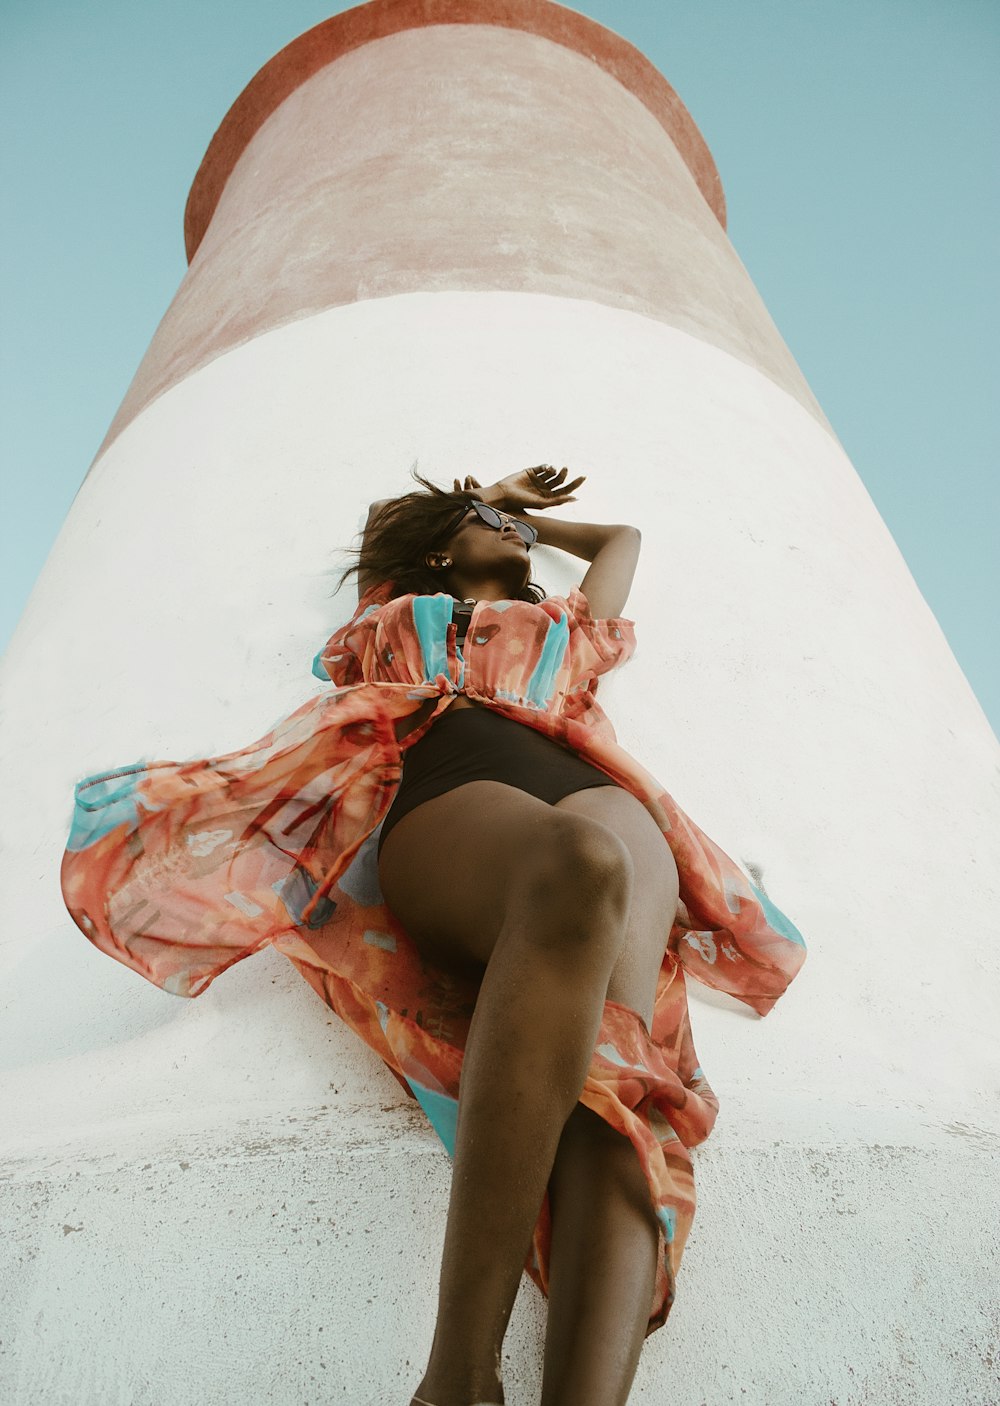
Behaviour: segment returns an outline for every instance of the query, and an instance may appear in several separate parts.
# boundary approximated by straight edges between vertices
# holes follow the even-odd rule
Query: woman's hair
[[[413,468],[411,474],[427,491],[416,490],[384,502],[369,521],[361,547],[346,549],[358,559],[343,571],[337,584],[338,591],[348,576],[370,572],[378,581],[394,581],[393,597],[407,594],[435,594],[442,590],[442,572],[432,570],[425,563],[425,554],[445,545],[444,536],[457,527],[456,519],[461,509],[478,497],[476,491],[446,491],[427,480]],[[537,603],[547,597],[542,586],[529,581],[516,598]]]

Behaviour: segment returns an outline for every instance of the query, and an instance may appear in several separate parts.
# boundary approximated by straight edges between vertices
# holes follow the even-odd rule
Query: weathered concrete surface
[[[392,1106],[373,1137],[369,1110],[355,1110],[358,1127],[333,1103],[244,1122],[221,1138],[206,1130],[181,1136],[137,1130],[120,1152],[64,1146],[15,1166],[7,1198],[16,1226],[7,1254],[14,1290],[14,1346],[0,1379],[5,1400],[71,1406],[83,1401],[139,1406],[205,1406],[251,1400],[263,1406],[406,1406],[433,1333],[433,1281],[447,1206],[448,1156],[415,1114]],[[993,1400],[997,1324],[981,1307],[992,1295],[996,1224],[955,1281],[954,1246],[983,1236],[973,1210],[995,1193],[995,1164],[983,1147],[962,1158],[965,1194],[944,1210],[938,1234],[928,1237],[920,1203],[939,1194],[941,1165],[953,1152],[946,1136],[924,1149],[889,1145],[735,1145],[723,1135],[696,1155],[703,1198],[669,1329],[646,1342],[631,1402],[685,1406],[727,1402],[872,1406],[930,1400],[956,1406],[984,1406]],[[542,1296],[524,1278],[504,1354],[508,1406],[538,1402],[544,1315]],[[956,1325],[939,1311],[943,1286],[954,1282],[971,1308]],[[795,1237],[760,1224],[762,1200]],[[877,1279],[876,1314],[858,1284]],[[913,1257],[897,1253],[901,1241],[921,1247]]]

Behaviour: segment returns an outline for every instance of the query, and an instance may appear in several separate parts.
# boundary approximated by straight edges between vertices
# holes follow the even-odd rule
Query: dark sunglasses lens
[[[480,518],[490,526],[499,529],[502,524],[502,519],[496,510],[485,504],[480,502],[474,502],[472,506]]]
[[[503,526],[503,518],[490,506],[476,501],[472,505],[480,518],[494,528],[499,529]],[[511,519],[516,530],[526,545],[530,547],[537,539],[537,530],[528,524],[515,519]]]

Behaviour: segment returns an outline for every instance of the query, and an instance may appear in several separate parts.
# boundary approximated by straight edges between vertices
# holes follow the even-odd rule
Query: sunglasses
[[[447,540],[466,517],[470,507],[476,512],[480,519],[496,530],[501,530],[506,520],[511,523],[529,549],[538,539],[538,532],[533,526],[511,517],[502,515],[489,505],[473,500],[461,513],[442,536],[442,540]]]

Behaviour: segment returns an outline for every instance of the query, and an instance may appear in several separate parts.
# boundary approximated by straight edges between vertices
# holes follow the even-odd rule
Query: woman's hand
[[[564,483],[568,470],[564,467],[558,471],[552,465],[540,465],[512,474],[484,489],[472,475],[467,475],[463,484],[456,477],[453,488],[458,492],[479,490],[479,500],[503,511],[514,512],[523,509],[543,509],[575,501],[574,492],[585,480],[586,476],[580,476],[568,483]]]

